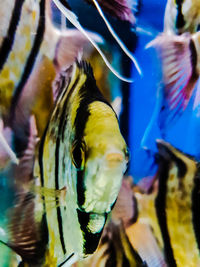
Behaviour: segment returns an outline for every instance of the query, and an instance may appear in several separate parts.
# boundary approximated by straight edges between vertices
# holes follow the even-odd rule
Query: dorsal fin
[[[79,61],[81,62],[76,61],[77,67],[84,73],[88,76],[94,79],[93,69],[92,68],[89,62],[88,62],[84,60]]]

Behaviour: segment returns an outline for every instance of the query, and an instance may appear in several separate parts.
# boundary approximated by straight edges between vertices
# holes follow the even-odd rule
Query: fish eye
[[[72,160],[73,165],[78,169],[76,170],[83,170],[85,165],[85,144],[82,140],[82,142],[74,141],[73,143],[71,152]]]
[[[128,163],[130,159],[130,152],[128,148],[126,148],[125,151],[125,158]]]

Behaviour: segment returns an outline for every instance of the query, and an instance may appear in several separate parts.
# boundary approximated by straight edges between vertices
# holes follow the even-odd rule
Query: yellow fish
[[[94,253],[98,245],[107,217],[115,203],[126,167],[128,157],[126,144],[120,132],[117,117],[109,103],[105,100],[97,87],[90,65],[82,61],[71,66],[60,74],[55,82],[55,92],[57,99],[50,119],[39,146],[38,159],[39,167],[35,164],[34,179],[28,183],[19,183],[19,200],[11,213],[7,242],[3,240],[7,244],[17,253],[21,256],[24,263],[45,266],[45,262],[55,262],[56,266],[71,259],[67,257],[84,258]]]
[[[189,156],[176,149],[169,144],[161,140],[157,140],[158,152],[158,172],[154,181],[154,189],[147,194],[135,193],[138,205],[138,221],[130,227],[128,236],[132,236],[131,241],[144,261],[145,259],[149,266],[190,266],[192,267],[200,265],[199,244],[199,222],[198,218],[199,210],[199,178],[198,176],[199,166],[197,162]],[[144,245],[142,233],[146,231],[146,236],[150,236],[146,240],[146,244]],[[154,235],[154,241],[151,239]],[[165,260],[163,262],[163,254]]]

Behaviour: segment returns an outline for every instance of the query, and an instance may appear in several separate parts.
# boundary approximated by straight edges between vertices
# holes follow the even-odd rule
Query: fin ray
[[[124,77],[115,70],[109,62],[105,55],[104,54],[99,47],[87,33],[84,28],[83,28],[79,22],[77,17],[73,12],[69,10],[64,6],[63,6],[59,0],[53,0],[55,4],[58,8],[67,18],[78,30],[83,33],[85,37],[89,40],[94,47],[99,53],[107,66],[116,77],[125,82],[132,83],[133,81],[134,80]]]

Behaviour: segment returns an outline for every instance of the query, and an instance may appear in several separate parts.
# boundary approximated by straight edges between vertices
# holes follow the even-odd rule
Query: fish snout
[[[125,159],[124,155],[122,153],[118,152],[111,152],[113,153],[108,153],[105,157],[108,167],[112,167],[111,168],[120,165],[118,164],[122,164]]]

